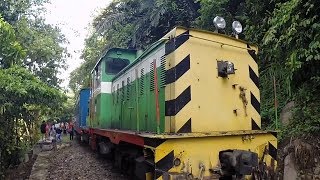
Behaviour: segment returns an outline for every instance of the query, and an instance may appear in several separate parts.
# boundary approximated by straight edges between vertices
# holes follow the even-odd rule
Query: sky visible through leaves
[[[47,12],[45,16],[47,23],[57,25],[61,30],[68,40],[69,44],[67,45],[69,53],[72,55],[67,61],[68,68],[66,71],[62,70],[60,76],[60,78],[64,80],[63,84],[60,86],[67,88],[69,77],[70,72],[79,66],[83,60],[80,60],[81,51],[84,47],[84,41],[88,34],[90,30],[89,23],[93,21],[94,16],[98,15],[100,11],[108,5],[112,0],[52,0],[50,4],[46,4],[45,7]]]

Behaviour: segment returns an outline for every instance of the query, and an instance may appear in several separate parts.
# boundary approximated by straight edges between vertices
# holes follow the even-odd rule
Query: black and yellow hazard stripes
[[[249,76],[253,83],[255,84],[258,89],[259,87],[259,77],[258,76],[250,66],[249,67]]]
[[[173,166],[174,158],[174,152],[173,150],[163,156],[162,158],[155,162],[155,172],[154,179],[158,179],[159,178],[169,171]]]
[[[260,130],[261,129],[259,125],[256,123],[254,119],[251,119],[251,124],[252,130]]]
[[[185,58],[174,67],[166,71],[166,84],[170,84],[173,83],[186,73],[190,68],[190,54],[188,54]]]
[[[175,117],[185,113],[180,113],[191,100],[192,88],[189,83],[185,80],[185,77],[188,76],[188,72],[190,69],[191,64],[190,63],[190,54],[186,50],[186,43],[189,39],[189,30],[183,31],[177,29],[178,34],[173,38],[168,41],[165,46],[166,62],[166,84],[165,107],[165,111],[166,131],[169,132],[179,132],[177,131],[188,133],[186,132],[191,132],[191,116],[184,117],[184,120]],[[181,82],[184,84],[180,86]]]
[[[253,86],[251,87],[259,91],[259,81],[258,72],[257,74],[249,64],[249,75],[251,82],[256,86]],[[260,101],[251,91],[250,93],[250,100],[251,106],[255,109],[256,113],[260,115]],[[251,124],[252,130],[260,130],[261,128],[261,121],[259,120],[255,120],[253,117],[251,120]],[[256,55],[254,50],[248,50],[248,52],[254,61],[257,62],[257,55]],[[248,47],[250,48],[249,44]],[[257,69],[256,70],[257,72]]]
[[[247,45],[245,42],[218,34],[189,29],[178,28],[170,34],[171,39],[165,44],[166,64],[165,109],[165,132],[178,133],[205,132],[216,131],[257,130],[261,128],[260,107],[260,101],[258,67],[256,61],[256,47]],[[226,78],[219,77],[217,69],[217,61],[226,61],[234,63],[235,73],[230,75]]]
[[[257,89],[259,93],[259,81],[258,72],[257,74],[258,69],[256,66],[258,59],[256,52],[256,50],[252,49],[251,48],[249,44],[247,44],[248,52],[248,53],[255,62],[254,67],[256,67],[257,68],[253,68],[253,67],[249,65],[249,76],[252,83],[254,83],[253,89]],[[258,96],[253,94],[255,93],[250,92],[250,99],[251,105],[255,110],[256,111],[255,114],[258,113],[260,117],[260,100],[256,97]],[[260,130],[261,128],[261,121],[259,116],[259,119],[256,119],[252,117],[251,122],[251,126],[252,130]]]
[[[182,137],[176,138],[169,137],[175,135],[166,135],[166,141],[160,141],[156,138],[153,140],[160,142],[153,147],[145,146],[153,149],[154,155],[154,179],[169,179],[177,176],[182,177],[189,175],[189,177],[199,178],[212,178],[218,176],[209,169],[221,169],[219,157],[219,152],[230,150],[240,150],[257,153],[260,162],[265,162],[269,169],[275,170],[276,166],[277,146],[277,139],[269,132],[265,132],[256,134],[257,131],[252,131],[251,133],[247,134],[236,133],[232,134],[216,136],[210,136],[196,137],[196,133],[190,133]]]
[[[166,55],[171,53],[177,49],[186,42],[189,38],[189,32],[188,30],[184,32],[169,40],[166,44],[165,49],[165,53]]]
[[[190,133],[192,131],[191,126],[192,125],[191,118],[176,132],[179,133]]]
[[[262,168],[266,171],[270,171],[268,172],[264,172],[260,171],[260,173],[266,173],[270,175],[274,174],[276,170],[277,162],[277,143],[276,138],[273,134],[271,131],[270,134],[276,139],[267,141],[256,148],[256,152],[257,151],[259,156],[259,160],[264,162],[268,168],[264,167],[259,167]],[[266,140],[268,140],[267,138]]]
[[[165,101],[165,115],[168,116],[174,116],[179,113],[179,112],[191,99],[191,86],[189,86],[176,98],[171,100]]]
[[[275,161],[277,158],[277,149],[275,145],[274,145],[270,142],[268,142],[268,153]]]
[[[260,102],[259,101],[253,93],[252,92],[250,93],[251,97],[250,100],[251,98],[251,104],[254,108],[256,111],[256,112],[260,114]]]

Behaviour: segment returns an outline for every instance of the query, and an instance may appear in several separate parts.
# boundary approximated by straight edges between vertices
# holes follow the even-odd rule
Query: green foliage
[[[58,90],[50,87],[36,77],[26,69],[18,66],[14,66],[0,71],[0,92],[1,90],[0,99],[0,143],[1,155],[0,163],[2,161],[1,172],[4,172],[2,168],[6,168],[11,164],[17,164],[19,158],[20,150],[24,149],[23,147],[30,145],[34,136],[38,133],[37,124],[42,120],[38,119],[41,114],[47,114],[54,111],[59,108],[61,102],[65,101],[65,96]],[[29,135],[25,135],[24,131],[33,131],[33,133]]]
[[[67,103],[67,97],[58,89],[52,87],[58,87],[60,80],[56,77],[59,68],[64,68],[64,61],[67,55],[66,50],[62,45],[66,42],[65,38],[61,34],[59,29],[50,25],[45,24],[43,20],[34,14],[43,12],[37,7],[47,0],[35,0],[19,1],[5,0],[0,3],[0,12],[2,13],[0,17],[0,120],[0,179],[2,179],[6,168],[19,163],[20,159],[38,139],[40,121],[53,118],[69,118],[73,107],[70,103]]]
[[[17,39],[21,42],[21,46],[26,50],[26,56],[23,60],[23,64],[44,82],[51,86],[58,87],[61,82],[62,81],[56,77],[60,69],[65,69],[65,60],[69,55],[66,48],[62,46],[66,41],[65,37],[61,34],[60,29],[51,25],[45,24],[44,19],[39,18],[37,19],[28,19],[25,17],[19,20],[15,25]]]
[[[0,89],[2,93],[1,95],[0,104],[12,104],[17,105],[21,107],[26,104],[31,104],[44,105],[53,108],[62,101],[61,93],[56,89],[51,88],[45,85],[42,81],[37,78],[27,70],[24,68],[13,66],[13,67],[6,69],[0,71]],[[5,112],[11,106],[0,106]]]
[[[318,77],[310,80],[310,81],[303,83],[297,91],[295,95],[295,102],[296,106],[293,112],[293,117],[294,117],[288,126],[283,128],[283,130],[281,138],[286,137],[295,136],[299,136],[303,134],[318,134],[320,131],[320,113],[319,115],[320,109],[320,77]]]
[[[318,14],[319,1],[311,0],[304,1],[300,0],[291,0],[283,3],[278,3],[272,17],[269,21],[270,27],[263,40],[264,44],[270,47],[268,51],[273,53],[273,57],[277,59],[282,59],[290,73],[288,78],[292,79],[292,84],[296,87],[312,78],[312,74],[318,74],[317,70],[312,67],[305,67],[304,64],[313,64],[320,60],[319,50],[320,52],[320,18]],[[314,72],[311,74],[306,72]],[[295,82],[299,82],[299,84],[293,83]],[[307,74],[300,74],[303,72]]]
[[[149,45],[160,38],[175,26],[180,25],[188,27],[192,25],[198,14],[199,3],[196,3],[192,0],[183,0],[179,1],[169,0],[153,0],[149,1],[135,0],[115,0],[93,21],[93,32],[86,41],[86,46],[82,53],[82,57],[85,61],[80,67],[72,72],[70,78],[69,87],[76,93],[82,87],[87,87],[89,84],[90,73],[98,59],[106,49],[113,47],[144,49]]]
[[[227,7],[228,7],[229,0],[221,0],[217,1],[209,0],[200,0],[201,6],[200,10],[199,11],[201,15],[197,18],[197,24],[201,29],[214,30],[215,30],[215,27],[213,23],[213,18],[216,16],[220,16],[224,17],[227,22],[231,22],[229,21],[232,15],[230,13],[232,12],[229,12]]]
[[[319,87],[320,68],[320,19],[319,14],[320,0],[280,0],[270,1],[248,0],[205,0],[191,1],[155,0],[142,3],[142,0],[117,0],[110,4],[93,22],[94,30],[86,42],[86,47],[83,53],[84,64],[72,73],[70,84],[75,93],[81,87],[88,87],[90,71],[104,50],[113,47],[136,48],[143,48],[158,39],[169,30],[176,25],[190,26],[208,30],[214,30],[212,19],[217,15],[222,16],[226,19],[227,25],[226,34],[231,34],[231,22],[238,19],[245,29],[241,38],[257,44],[259,48],[259,63],[261,99],[261,115],[265,128],[275,129],[275,100],[278,107],[278,118],[282,108],[290,101],[296,101],[295,114],[289,127],[283,127],[283,135],[289,135],[304,132],[315,132],[320,128],[318,114],[320,105],[319,100],[320,95],[318,91]],[[274,98],[274,78],[278,97]],[[84,73],[86,78],[82,77]]]
[[[11,25],[4,21],[0,13],[0,68],[7,68],[11,66],[12,64],[16,64],[20,63],[20,60],[25,56],[25,52],[22,48],[20,44],[17,42],[14,31]]]
[[[135,0],[117,0],[119,1],[114,1],[104,10],[102,14],[95,19],[93,24],[96,32],[102,35],[107,39],[106,43],[106,47],[114,46],[130,48],[144,48],[160,38],[173,27],[179,25],[190,26],[197,16],[198,4],[191,0],[173,1],[175,0],[153,0],[149,1]]]
[[[5,0],[0,3],[0,12],[4,18],[3,20],[10,24],[15,31],[16,39],[25,51],[24,57],[22,60],[22,64],[30,70],[44,82],[53,87],[59,87],[61,80],[57,78],[58,71],[66,68],[65,61],[69,55],[65,46],[67,42],[65,38],[61,33],[59,28],[53,26],[45,23],[44,19],[39,14],[45,13],[41,5],[49,0],[21,0],[15,1],[9,0]],[[18,58],[9,58],[12,60]]]
[[[32,10],[32,7],[39,6],[46,2],[50,1],[48,0],[2,0],[0,4],[0,11],[3,16],[5,21],[11,24],[13,24],[18,20],[21,15],[31,15],[35,12],[32,11],[36,10],[33,8]]]
[[[295,116],[293,118],[291,126],[285,129],[285,135],[300,133],[311,132],[315,127],[312,122],[312,117],[307,115],[309,111],[315,113],[311,104],[304,104],[303,100],[308,101],[308,99],[301,99],[304,90],[308,94],[312,92],[312,88],[315,88],[315,82],[311,82],[313,78],[318,77],[320,73],[319,68],[319,55],[320,45],[319,47],[320,33],[319,28],[314,28],[319,26],[320,19],[317,12],[317,8],[320,5],[318,1],[306,0],[308,1],[298,0],[291,0],[283,2],[277,3],[272,14],[268,19],[268,23],[269,27],[264,36],[263,41],[264,53],[271,61],[271,66],[277,65],[278,69],[275,73],[276,78],[279,85],[276,89],[280,90],[278,96],[283,106],[290,99],[295,100],[296,106]],[[267,94],[272,92],[262,88],[262,93],[266,93],[266,99],[272,99]],[[271,67],[263,68],[267,71],[271,71]],[[316,99],[318,95],[315,93],[312,99]],[[265,87],[269,86],[266,81]]]
[[[64,101],[61,101],[60,105],[59,107],[55,109],[54,114],[52,114],[47,118],[49,118],[48,121],[55,122],[68,122],[73,119],[74,115],[74,110],[75,112],[74,106],[75,102],[73,97],[66,97]]]

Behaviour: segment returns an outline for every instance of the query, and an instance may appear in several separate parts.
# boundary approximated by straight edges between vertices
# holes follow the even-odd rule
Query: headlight
[[[213,21],[214,24],[217,29],[224,29],[226,25],[226,23],[223,17],[217,16],[216,16]]]
[[[232,29],[235,34],[240,34],[242,31],[242,26],[240,22],[238,21],[234,21],[232,24]]]
[[[234,64],[232,62],[226,61],[227,65],[227,74],[234,74],[235,73]]]

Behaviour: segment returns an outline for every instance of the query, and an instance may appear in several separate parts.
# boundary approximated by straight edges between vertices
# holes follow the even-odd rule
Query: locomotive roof
[[[159,46],[167,41],[171,38],[176,36],[175,31],[178,30],[187,30],[201,32],[216,35],[221,36],[228,39],[232,39],[233,41],[237,41],[242,43],[247,44],[251,46],[257,51],[257,46],[253,44],[247,42],[243,40],[232,37],[225,34],[218,33],[210,31],[197,29],[191,28],[187,28],[179,26],[178,26],[169,32],[162,38],[155,42],[144,51],[143,52],[142,54],[135,59],[133,63],[130,64],[123,69],[117,74],[115,76],[113,79],[113,80],[120,76],[121,75],[128,69],[142,60],[142,58],[149,54],[152,51]],[[92,73],[102,60],[110,51],[117,50],[125,51],[130,52],[136,52],[139,50],[131,49],[116,48],[112,48],[110,49],[109,49],[101,56],[99,60],[95,65],[92,71],[90,72]]]
[[[224,37],[228,39],[232,39],[232,40],[240,42],[245,44],[249,44],[249,45],[254,47],[256,48],[258,47],[254,44],[240,39],[238,39],[226,34],[219,33],[206,30],[192,28],[188,28],[180,26],[178,26],[175,28],[181,29],[194,31],[206,33],[210,34],[217,35]]]
[[[141,55],[136,58],[134,62],[130,64],[123,69],[117,74],[115,76],[113,79],[113,80],[115,79],[124,73],[125,71],[139,62],[147,55],[153,50],[162,44],[166,41],[165,39],[161,39],[159,40],[154,43],[144,51]]]
[[[117,74],[113,78],[113,80],[117,78],[122,75],[125,71],[139,62],[146,56],[155,49],[159,46],[164,43],[170,39],[175,37],[177,36],[176,31],[179,30],[185,30],[201,32],[216,35],[221,36],[228,39],[233,39],[231,40],[236,41],[241,42],[241,43],[250,45],[253,48],[247,48],[249,49],[253,49],[257,51],[257,46],[253,44],[247,42],[243,40],[232,37],[225,34],[218,33],[205,30],[196,29],[192,28],[187,28],[179,26],[177,26],[177,27],[167,33],[165,36],[154,43],[148,48],[139,56],[135,59],[135,61],[127,66],[123,69]]]

